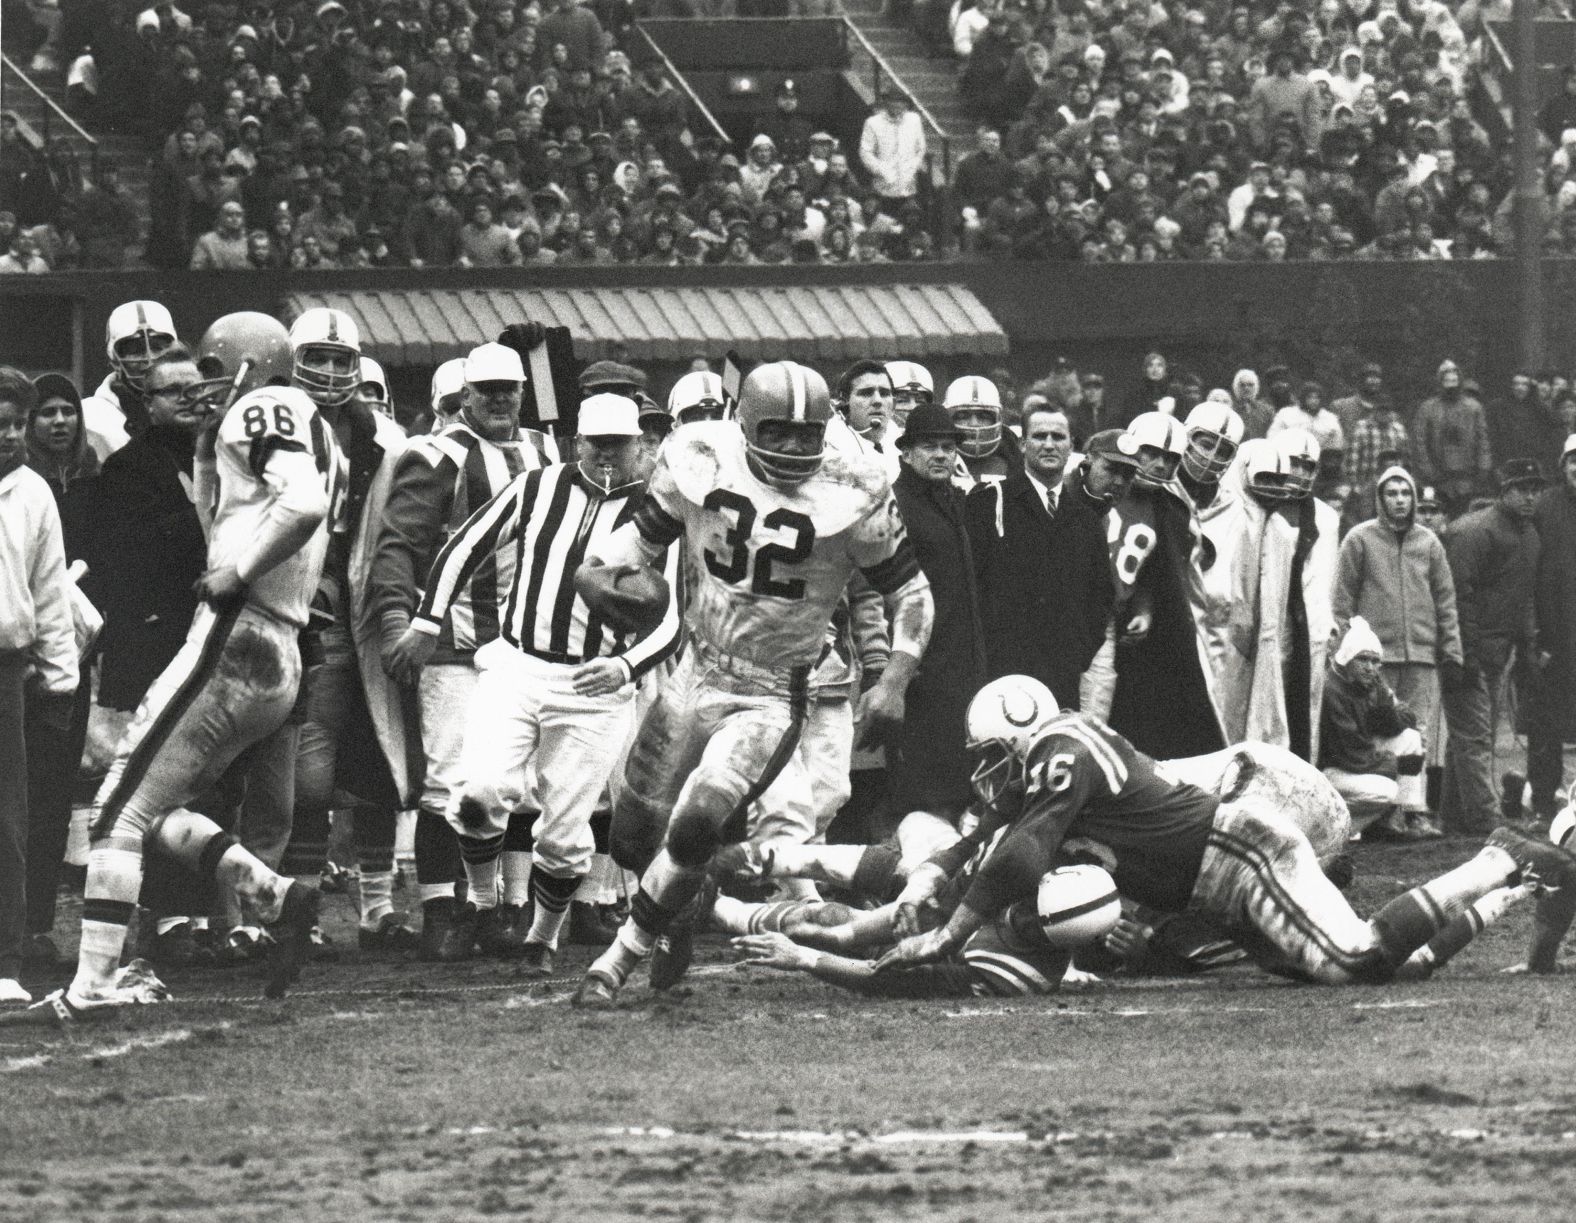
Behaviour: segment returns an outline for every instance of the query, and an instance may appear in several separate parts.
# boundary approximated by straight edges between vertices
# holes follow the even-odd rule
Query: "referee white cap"
[[[632,398],[614,393],[600,393],[584,399],[579,408],[578,435],[582,437],[615,436],[639,436],[641,432],[639,421],[639,407]]]
[[[507,381],[523,383],[525,379],[524,369],[519,355],[515,350],[498,343],[485,343],[471,350],[465,360],[464,373],[465,381],[470,384]]]

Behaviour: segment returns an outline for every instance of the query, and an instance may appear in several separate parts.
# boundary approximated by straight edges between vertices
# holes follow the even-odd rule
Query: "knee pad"
[[[854,871],[851,882],[855,892],[861,895],[873,897],[884,903],[894,900],[902,888],[896,876],[901,859],[898,850],[888,845],[872,845],[864,850]]]
[[[626,870],[641,874],[655,857],[661,846],[666,827],[666,816],[629,791],[625,791],[620,797],[612,815],[608,835],[608,853],[616,864]]]
[[[668,853],[679,866],[691,869],[703,868],[710,860],[722,843],[719,832],[710,819],[700,812],[691,812],[675,817],[667,838]]]

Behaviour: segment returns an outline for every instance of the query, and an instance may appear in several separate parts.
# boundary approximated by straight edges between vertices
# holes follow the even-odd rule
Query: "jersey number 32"
[[[772,510],[760,522],[767,532],[792,534],[792,544],[776,539],[751,548],[758,512],[754,504],[741,494],[725,489],[713,489],[703,503],[704,508],[718,512],[730,525],[722,538],[732,551],[723,556],[708,548],[703,556],[708,571],[722,582],[742,585],[748,578],[751,591],[756,594],[791,599],[804,598],[805,582],[802,578],[777,578],[772,573],[773,564],[795,564],[809,559],[815,540],[814,524],[808,516],[782,507]]]

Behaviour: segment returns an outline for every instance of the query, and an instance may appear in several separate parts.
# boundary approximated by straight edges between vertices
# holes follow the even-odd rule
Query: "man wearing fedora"
[[[935,615],[933,636],[907,693],[906,716],[888,764],[895,815],[923,809],[955,822],[970,801],[970,765],[964,746],[964,716],[969,702],[986,678],[986,660],[976,573],[965,513],[965,493],[953,483],[962,433],[945,407],[924,403],[910,412],[903,432],[896,441],[903,463],[892,489],[919,563],[931,586]]]
[[[1455,589],[1463,656],[1461,674],[1446,674],[1445,708],[1449,733],[1440,814],[1448,831],[1459,833],[1490,831],[1495,824],[1498,802],[1492,779],[1492,750],[1498,692],[1515,655],[1535,650],[1534,587],[1541,546],[1534,518],[1545,480],[1537,461],[1523,458],[1506,461],[1497,471],[1499,495],[1493,504],[1458,518],[1447,531],[1446,547]]]

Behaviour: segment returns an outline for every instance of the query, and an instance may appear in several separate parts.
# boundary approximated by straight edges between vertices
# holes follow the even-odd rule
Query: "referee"
[[[557,445],[549,435],[518,425],[526,374],[518,353],[502,345],[488,342],[472,350],[462,363],[460,409],[452,424],[435,435],[415,437],[396,465],[373,560],[368,598],[371,617],[381,628],[384,668],[393,680],[417,690],[426,768],[416,824],[415,849],[418,893],[423,913],[421,952],[425,959],[466,959],[476,938],[488,954],[513,956],[522,951],[529,853],[502,853],[503,902],[486,928],[458,941],[450,935],[455,911],[455,881],[461,872],[459,848],[445,815],[458,784],[465,712],[477,680],[474,652],[499,635],[502,602],[509,585],[509,556],[485,558],[450,603],[437,646],[424,668],[413,668],[396,652],[421,599],[421,587],[445,541],[522,472],[560,462]],[[527,839],[535,811],[515,813],[506,846]]]
[[[588,871],[595,843],[589,822],[596,803],[633,730],[635,681],[674,652],[679,644],[677,549],[670,549],[665,565],[671,600],[658,628],[637,639],[602,622],[575,592],[574,577],[585,555],[631,516],[642,487],[639,406],[626,396],[597,393],[581,403],[576,462],[529,471],[516,478],[451,537],[434,562],[426,592],[402,646],[419,666],[434,654],[444,618],[479,566],[499,549],[513,549],[513,574],[500,610],[500,636],[476,651],[480,676],[469,702],[458,784],[446,815],[460,838],[471,901],[454,922],[480,924],[496,901],[497,865],[509,813],[525,792],[530,766],[542,815],[536,830],[531,881],[535,912],[522,957],[527,974],[547,975],[571,898]]]

